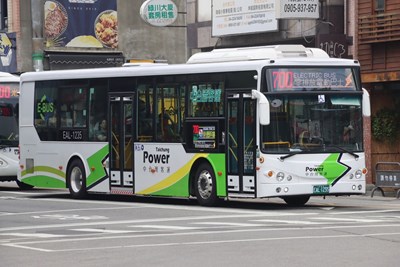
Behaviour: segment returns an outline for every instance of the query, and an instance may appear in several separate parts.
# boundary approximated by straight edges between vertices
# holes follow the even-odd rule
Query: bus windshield
[[[272,94],[267,96],[271,104],[271,124],[262,127],[262,150],[267,153],[279,153],[302,152],[306,153],[331,152],[359,152],[363,150],[362,143],[363,139],[362,132],[361,94],[319,94]]]
[[[11,146],[18,146],[18,91],[19,83],[0,83],[0,139],[0,148]]]

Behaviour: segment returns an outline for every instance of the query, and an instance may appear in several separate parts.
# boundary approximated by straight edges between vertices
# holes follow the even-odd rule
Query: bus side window
[[[175,141],[179,140],[179,137],[176,131],[176,124],[168,114],[164,112],[165,113],[160,113],[158,117],[158,124],[159,128],[158,131],[159,135],[158,139],[162,141]]]
[[[142,84],[138,86],[138,94],[137,115],[138,119],[137,132],[139,142],[148,142],[153,141],[154,130],[153,125],[153,89],[151,85],[146,84]]]

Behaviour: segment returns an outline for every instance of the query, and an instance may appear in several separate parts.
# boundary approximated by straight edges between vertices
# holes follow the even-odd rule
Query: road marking
[[[110,230],[104,229],[86,228],[82,228],[78,229],[70,229],[68,230],[83,232],[103,233],[110,234],[117,234],[134,233],[139,231],[120,230]]]
[[[103,208],[105,207],[99,208],[92,208],[72,209],[55,210],[39,211],[31,212],[11,213],[0,213],[0,216],[15,215],[27,215],[42,214],[51,213],[70,212],[89,211],[111,210],[126,209],[130,209],[145,208],[143,207],[137,207],[133,206],[135,207],[111,207]]]
[[[266,225],[264,224],[257,224],[243,223],[239,223],[221,222],[194,222],[190,224],[209,225],[214,225],[227,226],[244,227],[261,227]]]
[[[106,246],[100,247],[84,247],[69,249],[46,249],[29,246],[26,245],[33,244],[48,243],[50,242],[28,242],[14,243],[2,244],[3,246],[7,246],[12,247],[45,252],[53,252],[60,253],[58,252],[86,251],[103,250],[132,248],[149,247],[181,246],[194,245],[202,245],[219,244],[228,243],[251,242],[280,241],[283,240],[295,240],[318,239],[347,238],[360,238],[382,236],[387,236],[400,235],[400,232],[392,232],[388,233],[360,234],[342,234],[334,235],[312,236],[309,235],[305,236],[274,237],[260,238],[238,239],[222,240],[204,241],[182,242],[160,243],[143,244],[135,245]],[[69,241],[77,241],[75,240],[66,240]],[[208,232],[212,234],[214,232]]]
[[[199,216],[176,217],[168,218],[141,219],[135,220],[131,220],[109,221],[91,222],[54,224],[38,225],[35,226],[33,225],[17,227],[12,227],[0,228],[0,232],[10,231],[27,230],[48,229],[53,228],[76,227],[89,226],[106,225],[129,224],[134,224],[154,222],[162,223],[163,222],[181,221],[200,220],[207,220],[224,219],[237,218],[260,217],[265,217],[265,214],[234,214],[230,215],[221,215]]]
[[[351,222],[360,223],[372,223],[385,222],[384,220],[380,220],[366,219],[350,218],[346,218],[328,217],[317,217],[312,219],[316,220],[320,220],[335,221]]]
[[[371,210],[367,211],[354,211],[336,212],[332,212],[326,214],[339,215],[358,214],[378,213],[384,213],[397,212],[400,210]]]
[[[203,228],[195,227],[190,227],[180,226],[162,225],[132,225],[127,227],[149,228],[153,229],[168,230],[196,230],[201,229]]]
[[[266,219],[260,219],[258,220],[253,220],[251,221],[260,222],[278,223],[292,224],[296,224],[313,225],[323,224],[325,223],[317,222],[306,221],[294,220],[284,220]]]
[[[0,216],[13,215],[16,213],[1,212],[0,211]]]
[[[66,235],[47,234],[45,233],[15,233],[11,232],[9,233],[0,233],[0,235],[5,236],[12,236],[21,237],[38,238],[52,238],[65,237]]]
[[[42,215],[32,216],[33,218],[38,219],[46,219],[65,220],[102,220],[109,219],[108,217],[97,215],[93,215],[83,216],[75,214],[51,214],[47,215]]]

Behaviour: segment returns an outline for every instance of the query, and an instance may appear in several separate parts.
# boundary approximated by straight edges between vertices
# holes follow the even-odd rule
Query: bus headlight
[[[277,181],[279,182],[283,181],[283,180],[285,176],[283,172],[278,172],[276,176]]]
[[[361,170],[357,170],[355,173],[355,177],[356,179],[360,179],[362,176],[362,171]]]

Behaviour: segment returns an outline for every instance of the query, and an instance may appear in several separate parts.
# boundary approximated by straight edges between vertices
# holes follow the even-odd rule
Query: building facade
[[[77,68],[119,66],[128,60],[133,59],[163,60],[172,63],[181,63],[186,61],[186,0],[139,1],[131,0],[78,0],[74,1],[64,0],[53,1],[47,0],[2,0],[0,12],[1,18],[1,41],[9,47],[2,54],[2,62],[1,71],[18,73],[35,70],[47,70]],[[171,18],[170,23],[152,23],[150,18],[157,18],[157,21],[166,21]],[[14,62],[11,66],[7,60]],[[146,9],[142,8],[146,1]]]
[[[275,11],[280,1],[270,0],[236,1],[224,0],[187,0],[188,19],[188,45],[190,54],[200,51],[208,51],[214,48],[237,47],[279,44],[302,44],[308,47],[320,47],[327,51],[332,57],[351,58],[353,54],[353,38],[355,23],[351,19],[354,9],[354,1],[338,0],[310,1],[319,5],[315,11],[319,18],[306,19],[291,18],[277,19]],[[221,22],[220,17],[224,17],[225,22]],[[249,19],[248,12],[253,14]],[[251,25],[246,27],[241,25]]]
[[[357,43],[357,55],[362,67],[362,81],[365,88],[370,92],[371,98],[372,115],[371,128],[371,156],[372,176],[375,183],[375,167],[377,162],[400,162],[399,124],[400,118],[400,96],[399,92],[400,86],[400,6],[398,0],[358,0],[357,7],[358,20],[357,29],[358,34]]]

